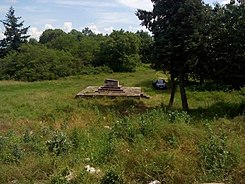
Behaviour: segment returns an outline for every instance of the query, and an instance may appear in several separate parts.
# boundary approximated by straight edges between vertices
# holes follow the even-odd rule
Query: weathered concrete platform
[[[97,89],[102,89],[100,88],[104,86],[89,86],[87,87],[76,95],[75,97],[77,98],[82,97],[92,97],[99,96],[104,97],[102,96],[113,97],[126,97],[141,98],[145,98],[149,99],[150,97],[142,93],[141,87],[121,87],[122,91],[116,92],[118,91],[114,91],[108,90],[100,91]]]
[[[76,97],[76,98],[81,97],[92,97],[99,96],[104,97],[102,96],[111,97],[124,97],[143,98],[151,98],[148,96],[144,95],[140,87],[123,87],[120,85],[118,80],[110,79],[106,79],[105,81],[105,85],[103,86],[89,86],[82,91],[77,94]]]

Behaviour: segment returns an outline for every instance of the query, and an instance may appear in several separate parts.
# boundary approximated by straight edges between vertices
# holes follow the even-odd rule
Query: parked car
[[[165,80],[163,79],[155,79],[157,80],[153,80],[152,83],[153,87],[156,89],[163,89],[163,90],[167,89],[167,85]]]

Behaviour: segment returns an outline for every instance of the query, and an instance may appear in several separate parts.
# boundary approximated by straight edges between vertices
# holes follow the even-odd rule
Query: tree
[[[190,60],[192,61],[190,67],[190,73],[193,80],[199,81],[200,85],[204,84],[205,80],[210,80],[212,79],[213,71],[213,66],[212,68],[213,62],[214,52],[213,41],[211,33],[212,33],[216,26],[213,20],[214,13],[212,7],[207,4],[208,5],[204,5],[201,18],[200,23],[195,33],[192,37],[191,45],[188,46],[190,51]]]
[[[5,80],[10,79],[26,81],[49,80],[56,79],[60,77],[63,77],[76,74],[80,72],[80,71],[84,66],[82,62],[75,58],[68,52],[51,49],[48,49],[45,45],[39,44],[23,44],[20,48],[20,52],[14,51],[9,53],[7,56],[0,60],[0,78]]]
[[[185,89],[185,77],[189,70],[189,61],[190,51],[188,47],[195,32],[199,21],[201,16],[201,12],[203,7],[201,0],[152,0],[153,6],[153,10],[149,12],[144,10],[138,10],[136,14],[141,21],[141,24],[145,26],[152,32],[154,39],[154,55],[155,65],[158,65],[158,67],[164,67],[170,72],[171,78],[171,95],[170,99],[169,106],[172,106],[174,98],[175,88],[175,78],[179,78],[180,91],[181,95],[182,102],[182,106],[184,110],[188,110],[188,104]]]
[[[215,82],[219,84],[226,84],[231,85],[236,88],[244,85],[245,73],[244,74],[245,66],[245,13],[245,9],[244,4],[235,4],[235,1],[231,1],[231,3],[224,6],[217,5],[214,9],[213,23],[214,22],[216,27],[213,27],[211,34],[213,41],[214,50],[213,59],[213,73],[212,77]]]
[[[142,64],[143,63],[149,63],[151,62],[152,52],[151,54],[152,48],[153,40],[151,36],[148,32],[141,31],[137,31],[136,34],[137,35],[140,37],[140,47],[139,51]]]
[[[27,38],[29,38],[29,35],[26,35],[29,27],[23,27],[24,20],[19,23],[18,22],[19,19],[21,19],[21,17],[16,17],[14,8],[11,6],[6,16],[7,19],[5,20],[1,20],[5,28],[5,33],[4,31],[5,38],[2,39],[0,43],[0,56],[3,57],[10,51],[13,50],[18,50],[21,45],[22,44],[26,42],[27,42]]]
[[[44,31],[40,37],[39,42],[43,44],[45,44],[52,41],[53,40],[57,39],[58,37],[62,35],[66,35],[66,34],[63,30],[59,29],[48,29]]]
[[[136,70],[136,66],[140,63],[139,49],[140,43],[139,37],[133,33],[127,32],[121,30],[119,31],[113,31],[100,46],[100,52],[97,65],[106,65],[111,68],[114,72],[133,72]]]
[[[95,36],[96,35],[92,30],[87,27],[86,27],[82,30],[82,34],[86,36]]]

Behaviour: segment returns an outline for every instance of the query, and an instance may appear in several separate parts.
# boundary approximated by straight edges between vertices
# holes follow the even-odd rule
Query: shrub
[[[213,133],[211,129],[209,129],[211,133],[206,142],[201,144],[200,146],[200,150],[202,161],[202,166],[209,180],[219,179],[223,179],[228,173],[235,164],[236,163],[236,159],[234,155],[229,150],[227,146],[227,137],[223,134],[220,136]]]
[[[52,140],[47,141],[48,150],[58,156],[66,153],[69,152],[70,149],[72,145],[72,142],[70,141],[65,133],[61,131],[56,131],[51,139]]]
[[[76,74],[83,67],[83,63],[79,60],[75,58],[68,52],[49,49],[42,45],[38,45],[23,44],[20,49],[20,52],[13,52],[6,56],[4,59],[0,60],[0,73],[2,79],[10,79],[26,81],[49,80],[56,79],[60,77],[63,77]]]
[[[0,137],[0,160],[1,160],[5,163],[18,163],[22,157],[24,153],[22,147],[20,139],[16,136],[14,132],[9,132],[5,135]]]
[[[132,120],[131,122],[129,118],[125,118],[121,120],[116,122],[112,128],[112,132],[111,130],[109,137],[112,138],[120,138],[125,140],[131,143],[133,142],[136,137],[137,133],[137,129],[134,126]]]
[[[185,111],[172,111],[168,112],[168,117],[170,122],[173,123],[182,123],[180,122],[185,123],[190,123],[191,118],[189,114]]]

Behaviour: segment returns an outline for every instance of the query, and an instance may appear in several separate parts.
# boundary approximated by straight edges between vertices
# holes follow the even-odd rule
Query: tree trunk
[[[202,74],[200,74],[200,81],[199,79],[200,85],[202,85],[204,84],[204,75]]]
[[[168,106],[170,109],[173,105],[175,96],[175,91],[176,87],[175,82],[175,75],[174,71],[173,62],[171,62],[170,65],[171,66],[170,69],[170,79],[171,77],[170,81],[171,79],[170,84],[171,90],[171,94]]]
[[[186,95],[184,83],[184,73],[183,69],[181,69],[179,75],[179,79],[180,91],[181,95],[182,105],[183,110],[188,111],[189,109]]]
[[[170,108],[173,106],[175,94],[175,87],[176,89],[175,82],[175,78],[173,73],[171,73],[171,82],[170,80],[171,84],[170,83],[171,87],[170,85],[171,89],[171,94],[168,106]]]

